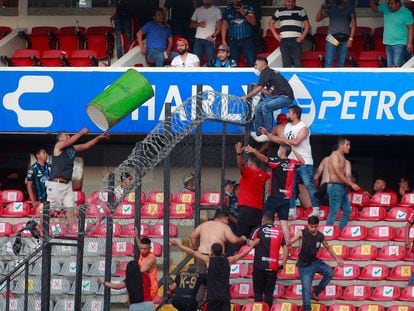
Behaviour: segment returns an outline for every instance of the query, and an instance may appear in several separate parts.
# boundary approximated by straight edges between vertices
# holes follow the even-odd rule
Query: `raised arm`
[[[176,246],[177,247],[188,254],[197,258],[205,262],[208,267],[209,261],[210,260],[206,259],[206,256],[197,251],[196,251],[192,249],[181,244],[174,240],[171,240],[170,242],[172,246]]]
[[[72,145],[84,135],[88,133],[88,129],[86,128],[81,129],[79,132],[73,135],[68,139],[64,141],[60,141],[56,143],[54,152],[55,151],[59,151],[57,153],[61,152],[61,150],[67,147]],[[59,150],[56,150],[57,149]],[[55,155],[55,152],[54,153]]]
[[[226,226],[225,230],[224,228],[224,236],[226,241],[232,244],[241,244],[245,242],[246,242],[247,238],[244,236],[242,236],[240,237],[234,234],[229,226]]]
[[[222,44],[226,44],[227,46],[226,35],[227,37],[228,25],[228,21],[226,20],[222,20],[221,27],[221,32]]]
[[[320,6],[319,10],[318,10],[315,18],[316,22],[320,22],[327,17],[326,10],[326,4],[324,3]]]
[[[242,252],[230,257],[228,257],[229,263],[232,264],[236,263],[239,260],[246,256],[246,255],[250,253],[250,251],[258,245],[260,241],[259,239],[255,239],[247,248],[245,248]]]
[[[343,266],[344,263],[342,259],[338,257],[326,240],[325,239],[322,243],[326,249],[327,249],[330,254],[337,262],[339,266]]]
[[[97,277],[97,282],[100,284],[102,284],[107,287],[118,290],[125,288],[126,286],[125,282],[122,281],[118,283],[114,283],[105,281],[104,279],[99,277],[98,279]]]
[[[243,158],[243,146],[241,142],[237,142],[235,146],[236,156],[237,165],[241,172],[245,167],[245,166]]]
[[[370,6],[372,10],[372,11],[377,12],[378,10],[378,4],[377,0],[370,0]]]
[[[109,133],[105,132],[101,134],[92,139],[87,142],[83,144],[79,144],[74,146],[75,150],[78,152],[86,151],[95,145],[101,140],[105,139],[109,139]]]
[[[301,230],[297,232],[296,232],[295,236],[290,240],[290,245],[294,244],[294,243],[302,238],[302,232]]]
[[[264,163],[268,163],[268,161],[269,161],[267,156],[261,153],[257,150],[249,145],[244,148],[244,149],[246,153],[251,153],[255,155],[260,161]]]

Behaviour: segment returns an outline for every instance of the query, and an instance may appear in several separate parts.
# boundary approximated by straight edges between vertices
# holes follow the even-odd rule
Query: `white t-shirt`
[[[196,31],[195,38],[202,39],[206,39],[216,31],[216,22],[222,19],[222,14],[220,9],[216,6],[212,6],[206,9],[204,6],[199,6],[201,7],[196,8],[191,18],[192,21],[201,22],[206,22],[206,26],[204,27],[197,26]]]
[[[305,163],[309,165],[313,165],[313,161],[310,142],[310,130],[308,135],[300,144],[296,146],[292,146],[295,151],[302,157]],[[289,140],[292,140],[296,138],[300,130],[308,127],[302,120],[295,125],[292,125],[292,123],[287,123],[284,129],[284,137]],[[295,159],[297,160],[293,152],[289,156],[290,159]]]
[[[182,55],[177,55],[179,56],[174,57],[170,65],[170,66],[175,67],[198,67],[200,62],[199,57],[198,59],[197,55],[191,53],[187,53],[187,55],[185,59],[182,58]],[[199,63],[196,65],[194,64]]]

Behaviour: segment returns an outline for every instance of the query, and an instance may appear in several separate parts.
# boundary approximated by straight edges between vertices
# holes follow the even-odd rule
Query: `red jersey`
[[[152,301],[151,292],[151,280],[149,275],[147,272],[143,272],[145,273],[142,273],[142,280],[143,298],[144,302],[148,301]]]
[[[293,195],[295,176],[297,166],[301,166],[301,162],[293,159],[281,159],[278,157],[269,158],[268,164],[271,169],[271,183],[269,189],[269,195],[275,197],[290,199]]]
[[[268,173],[260,169],[244,166],[241,172],[239,192],[238,201],[238,206],[246,206],[258,209],[263,211],[264,201],[263,196],[266,182],[269,177]]]

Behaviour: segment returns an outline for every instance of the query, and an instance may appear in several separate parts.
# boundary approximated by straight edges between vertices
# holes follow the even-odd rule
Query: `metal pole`
[[[201,187],[201,157],[202,145],[201,124],[196,127],[195,142],[195,200],[195,228],[200,224],[200,209]],[[196,104],[196,119],[199,120],[201,119],[202,105],[202,100],[198,97]],[[202,92],[203,86],[198,84],[195,91],[198,93]]]
[[[11,282],[10,278],[11,277],[7,278],[6,287],[6,311],[9,311],[10,309],[10,302],[11,288],[10,290]]]
[[[24,266],[25,272],[24,276],[25,278],[24,298],[24,309],[22,310],[27,311],[28,309],[28,294],[29,270],[29,262],[27,261]]]
[[[112,251],[113,222],[112,216],[109,216],[107,218],[106,238],[105,265],[105,281],[110,282],[111,278]],[[114,202],[115,174],[111,172],[108,176],[108,203],[111,215],[114,209]],[[104,289],[104,311],[110,311],[110,288],[105,286]]]
[[[170,224],[169,226],[170,196],[170,171],[171,167],[170,154],[164,160],[164,207],[163,230],[164,231],[163,238],[163,281],[163,285],[164,287],[163,294],[165,298],[168,296],[168,292],[169,280],[168,276],[169,274],[170,251],[169,242],[169,232]],[[171,103],[165,103],[165,130],[168,131],[171,127]]]
[[[41,311],[50,311],[50,297],[51,275],[51,246],[49,242],[50,237],[49,236],[49,231],[50,209],[50,203],[45,201],[43,208],[43,219],[42,244],[44,247],[42,253],[42,274],[41,297]]]
[[[77,245],[76,271],[75,286],[75,310],[81,310],[82,306],[81,295],[82,297],[82,279],[83,271],[84,249],[84,241],[85,233],[84,235],[85,227],[85,212],[84,208],[79,208],[78,228]]]
[[[244,128],[244,144],[245,146],[249,144],[250,134],[251,129],[253,120],[252,122],[251,120],[248,125]],[[253,114],[252,107],[252,99],[248,99],[248,106],[249,110],[247,116],[248,119],[252,120],[252,112]],[[250,84],[251,85],[248,85],[247,93],[251,92],[254,88],[254,85]]]
[[[225,174],[225,169],[226,149],[226,142],[227,126],[226,122],[222,122],[222,132],[221,151],[221,175],[220,173],[221,179],[221,194],[220,192],[221,198],[221,205],[224,206],[225,200],[224,184]]]
[[[141,229],[141,212],[142,204],[141,199],[142,187],[142,183],[141,185],[142,178],[139,165],[138,159],[140,158],[141,152],[140,144],[136,142],[135,153],[135,161],[136,165],[135,166],[135,200],[134,204],[135,208],[135,216],[134,221],[136,229],[139,230]],[[139,256],[140,258],[140,251],[138,247],[137,243],[134,238],[134,260],[138,262]]]

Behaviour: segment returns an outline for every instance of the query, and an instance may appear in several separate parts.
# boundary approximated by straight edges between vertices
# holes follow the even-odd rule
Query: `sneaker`
[[[290,208],[289,211],[288,217],[291,218],[295,219],[297,218],[296,209],[297,208]]]
[[[314,300],[318,301],[319,299],[318,294],[317,294],[314,292],[312,292],[311,295],[311,299]]]
[[[255,141],[260,142],[265,142],[269,141],[269,137],[268,139],[267,135],[257,135],[257,133],[253,131],[251,132],[251,136]]]
[[[311,215],[311,216],[315,216],[320,217],[319,207],[313,207],[312,210],[313,208]]]

